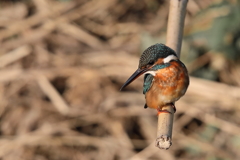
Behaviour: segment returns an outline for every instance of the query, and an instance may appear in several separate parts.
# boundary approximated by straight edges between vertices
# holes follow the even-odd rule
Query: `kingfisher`
[[[176,113],[175,102],[181,98],[186,92],[189,85],[189,77],[187,69],[183,63],[179,59],[177,55],[174,50],[163,44],[158,43],[151,46],[144,51],[140,57],[138,69],[137,69],[123,85],[120,90],[121,90],[132,82],[140,76],[144,74],[143,93],[145,96],[146,102],[143,108],[150,108],[157,109],[158,114],[163,113],[170,113],[169,111],[161,109],[165,106],[171,105]]]

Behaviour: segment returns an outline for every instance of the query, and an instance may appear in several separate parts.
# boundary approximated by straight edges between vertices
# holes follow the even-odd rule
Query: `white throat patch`
[[[163,60],[164,63],[168,63],[172,60],[177,60],[179,58],[174,55],[170,55],[165,58]]]

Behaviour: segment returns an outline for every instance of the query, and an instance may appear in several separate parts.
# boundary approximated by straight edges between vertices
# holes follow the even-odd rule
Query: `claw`
[[[145,104],[144,107],[144,109],[148,108],[147,104]]]
[[[174,112],[175,113],[176,112],[176,108],[174,104],[175,103],[171,103],[172,108],[173,106]]]

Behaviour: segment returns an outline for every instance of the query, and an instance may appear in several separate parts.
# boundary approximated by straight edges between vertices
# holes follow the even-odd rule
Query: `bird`
[[[189,85],[189,77],[187,69],[183,62],[180,61],[175,51],[169,47],[160,43],[151,46],[146,49],[142,54],[140,58],[138,68],[122,86],[120,90],[122,90],[136,79],[142,75],[144,75],[143,92],[145,96],[146,102],[143,108],[150,108],[157,109],[158,114],[163,113],[172,113],[167,110],[163,110],[163,107],[170,105],[174,108],[174,114],[176,111],[175,102],[179,100],[186,92]]]

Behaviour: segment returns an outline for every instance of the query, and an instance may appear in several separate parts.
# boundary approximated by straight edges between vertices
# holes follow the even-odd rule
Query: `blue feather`
[[[144,77],[143,92],[144,95],[151,87],[154,76],[150,74],[145,74]]]
[[[152,67],[152,70],[155,70],[156,72],[156,70],[165,68],[171,65],[169,64],[171,63],[165,63],[167,64],[163,64],[159,65],[159,64]]]

